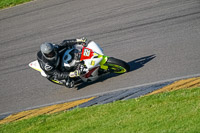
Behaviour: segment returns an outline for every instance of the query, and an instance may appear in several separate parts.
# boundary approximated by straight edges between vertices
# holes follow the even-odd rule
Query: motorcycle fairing
[[[86,66],[87,70],[86,74],[85,75],[81,75],[80,78],[85,82],[89,81],[93,81],[97,79],[99,77],[98,72],[99,68],[106,70],[108,69],[108,65],[107,67],[106,63],[108,59],[108,56],[105,56],[102,49],[101,48],[98,44],[93,41],[90,41],[87,46],[88,47],[81,47],[80,52],[82,53],[80,61],[84,61],[84,65]],[[40,72],[42,76],[47,77],[47,76],[43,70],[41,68],[37,60],[32,62],[28,65],[32,68]],[[66,58],[62,57],[62,66],[65,67],[67,66],[65,62],[65,60],[70,60],[70,58],[68,59],[67,55],[69,54],[71,50],[68,50],[68,53],[66,50],[65,54],[64,54]],[[62,84],[63,83],[56,80],[49,80],[51,81],[58,84]]]
[[[41,68],[39,64],[38,60],[36,60],[30,63],[29,64],[30,67],[40,72],[42,76],[47,77],[47,76],[43,70]]]

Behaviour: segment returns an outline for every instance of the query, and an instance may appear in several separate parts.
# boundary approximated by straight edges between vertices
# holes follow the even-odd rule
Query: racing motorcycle
[[[76,45],[72,48],[65,51],[62,57],[61,65],[63,68],[67,67],[65,68],[69,67],[69,64],[73,62],[74,53],[73,52],[75,49],[78,50],[78,51],[80,55],[78,62],[82,62],[84,65],[84,69],[85,73],[80,75],[79,77],[74,79],[75,83],[74,84],[82,82],[86,82],[93,81],[97,80],[100,76],[111,73],[115,73],[120,74],[128,72],[130,69],[130,67],[128,63],[122,60],[104,55],[102,48],[96,43],[93,41],[89,41],[91,42],[88,42],[87,46],[80,45]],[[30,67],[40,72],[43,77],[47,77],[47,76],[43,70],[41,68],[37,60],[36,60],[28,64]],[[63,85],[65,84],[64,80],[59,80],[48,78],[51,82],[58,84]]]

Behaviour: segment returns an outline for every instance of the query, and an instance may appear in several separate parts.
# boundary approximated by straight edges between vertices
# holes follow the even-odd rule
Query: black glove
[[[84,36],[83,38],[77,39],[75,40],[79,43],[86,43],[87,40]]]
[[[80,39],[77,39],[75,40],[83,46],[86,47],[87,45],[86,41],[87,43],[87,39],[84,37]]]

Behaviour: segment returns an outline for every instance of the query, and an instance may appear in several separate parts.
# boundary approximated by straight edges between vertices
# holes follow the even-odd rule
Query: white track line
[[[59,104],[67,102],[75,101],[76,100],[85,99],[85,98],[97,96],[109,93],[117,92],[118,91],[132,89],[140,87],[150,86],[156,84],[160,84],[162,83],[175,81],[183,79],[191,78],[195,77],[199,77],[200,76],[200,72],[199,74],[190,75],[186,76],[178,77],[170,79],[157,81],[155,82],[147,83],[139,85],[126,87],[124,88],[120,88],[115,90],[103,92],[90,95],[81,97],[68,100],[65,100],[51,103],[37,106],[27,108],[23,110],[19,110],[14,112],[7,112],[0,114],[1,117],[1,115],[12,114],[17,112],[26,111],[24,110],[29,110],[43,107],[52,105]]]

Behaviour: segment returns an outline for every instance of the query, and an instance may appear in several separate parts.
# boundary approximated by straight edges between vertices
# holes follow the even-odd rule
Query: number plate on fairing
[[[91,59],[92,58],[94,54],[92,53],[94,53],[91,49],[87,48],[83,48],[82,51],[81,59],[79,60],[83,61],[81,60]]]

